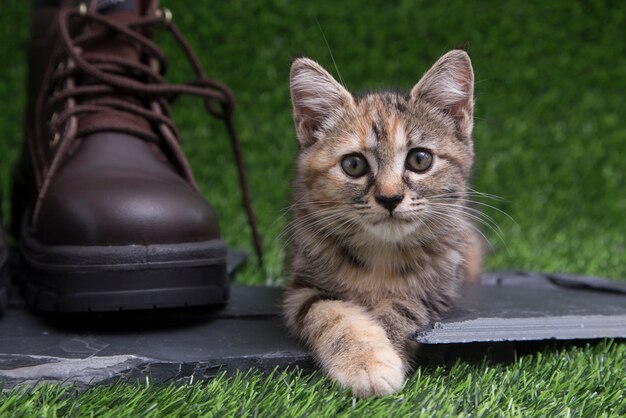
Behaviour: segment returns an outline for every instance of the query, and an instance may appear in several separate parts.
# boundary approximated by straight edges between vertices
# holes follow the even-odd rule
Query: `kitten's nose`
[[[404,198],[404,194],[398,194],[390,196],[386,196],[378,195],[380,196],[375,196],[375,200],[381,205],[388,210],[390,215],[393,211]]]

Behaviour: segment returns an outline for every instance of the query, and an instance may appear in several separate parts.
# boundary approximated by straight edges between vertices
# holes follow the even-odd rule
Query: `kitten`
[[[290,82],[296,132],[299,143],[288,253],[288,282],[284,302],[284,315],[289,329],[307,345],[328,375],[359,397],[393,393],[402,387],[415,347],[409,336],[451,307],[462,282],[478,276],[480,255],[465,201],[473,158],[473,72],[469,56],[462,50],[452,50],[439,59],[409,93],[382,92],[353,96],[317,63],[307,58],[296,59],[292,64]]]

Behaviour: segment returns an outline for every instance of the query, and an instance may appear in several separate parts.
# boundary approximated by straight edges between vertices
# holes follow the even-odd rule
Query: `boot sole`
[[[42,311],[71,313],[86,312],[107,312],[131,310],[147,310],[224,304],[229,298],[229,287],[226,263],[227,251],[224,241],[217,239],[201,242],[169,244],[109,246],[51,246],[40,243],[29,234],[27,228],[23,227],[20,242],[21,257],[22,261],[19,271],[21,289],[28,305]]]

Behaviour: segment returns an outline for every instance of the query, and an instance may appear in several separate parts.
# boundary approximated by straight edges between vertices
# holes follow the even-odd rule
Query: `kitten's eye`
[[[433,161],[433,157],[431,153],[424,149],[415,148],[409,151],[406,161],[406,167],[410,170],[417,172],[423,172],[427,170],[431,167]]]
[[[358,154],[351,154],[344,157],[341,162],[341,166],[345,173],[352,177],[360,177],[364,175],[368,172],[369,168],[367,161],[362,155]]]

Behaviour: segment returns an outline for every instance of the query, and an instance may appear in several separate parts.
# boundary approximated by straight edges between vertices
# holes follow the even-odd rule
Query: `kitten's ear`
[[[471,62],[467,53],[462,50],[452,50],[444,55],[433,65],[413,88],[410,94],[413,100],[423,100],[448,113],[455,119],[462,137],[470,139],[473,127],[473,110],[474,100],[473,96],[474,78]]]
[[[353,99],[349,92],[332,77],[328,72],[315,62],[306,58],[298,58],[292,64],[290,74],[290,86],[296,132],[300,146],[305,147],[311,145],[318,139],[321,128],[330,125],[340,119],[343,108],[353,105]]]

